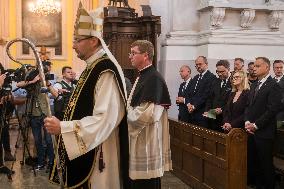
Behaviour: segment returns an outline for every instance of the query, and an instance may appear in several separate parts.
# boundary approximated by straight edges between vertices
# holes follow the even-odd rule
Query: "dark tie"
[[[203,74],[199,74],[198,77],[194,90],[194,92],[196,92],[199,81],[200,79],[201,81],[202,75]]]
[[[186,88],[186,82],[183,82],[182,85],[182,93]]]
[[[254,96],[255,98],[259,90],[261,82],[259,81],[258,80],[256,87],[254,91]]]

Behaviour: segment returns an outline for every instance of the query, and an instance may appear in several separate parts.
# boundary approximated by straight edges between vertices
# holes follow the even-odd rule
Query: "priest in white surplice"
[[[118,189],[124,189],[128,187],[128,156],[129,152],[128,145],[128,134],[126,114],[126,93],[124,77],[121,68],[106,46],[102,38],[103,9],[101,8],[93,12],[87,12],[80,3],[77,14],[74,36],[73,47],[79,58],[85,61],[87,65],[80,77],[76,87],[71,97],[64,115],[64,121],[60,122],[57,118],[53,117],[45,119],[45,126],[50,134],[55,134],[59,136],[58,151],[60,166],[63,172],[64,185],[69,188]],[[57,171],[54,165],[50,175],[50,181],[58,183]]]
[[[127,115],[129,134],[130,154],[129,160],[130,164],[129,166],[130,186],[131,189],[161,189],[161,182],[160,177],[162,177],[165,171],[169,171],[172,167],[170,147],[170,142],[168,116],[167,110],[171,104],[168,89],[164,80],[160,74],[156,70],[152,64],[154,53],[154,48],[151,42],[144,40],[137,40],[131,46],[131,51],[129,57],[133,66],[138,69],[139,75],[133,87],[128,100],[128,115]]]

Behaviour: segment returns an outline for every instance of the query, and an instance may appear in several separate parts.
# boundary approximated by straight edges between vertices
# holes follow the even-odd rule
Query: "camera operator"
[[[59,120],[63,120],[64,113],[68,103],[71,95],[75,87],[75,84],[73,83],[74,77],[73,73],[72,68],[68,66],[64,66],[62,69],[62,73],[63,79],[62,81],[58,82],[53,86],[52,87],[49,83],[49,89],[51,93],[55,98],[54,105],[54,109],[55,115]]]
[[[42,61],[43,66],[44,68],[45,78],[52,86],[56,83],[57,79],[57,78],[56,74],[51,71],[52,67],[51,66],[52,64],[49,59]],[[54,96],[52,94],[48,93],[48,95],[50,99],[50,106],[52,114],[54,115]]]
[[[5,81],[6,77],[6,74],[4,74],[4,68],[0,62],[0,119],[0,168],[0,173],[4,173],[10,175],[14,173],[14,172],[9,169],[5,166],[4,165],[4,160],[9,160],[13,161],[16,159],[12,156],[11,151],[10,144],[9,129],[8,125],[6,121],[7,107],[7,103],[11,98],[11,93],[7,93],[6,89],[1,89],[6,85]],[[5,151],[5,156],[3,159],[3,148]]]
[[[52,139],[50,134],[46,132],[43,121],[47,114],[47,104],[45,100],[45,94],[41,93],[41,86],[39,74],[32,79],[33,80],[27,81],[22,81],[17,83],[17,87],[24,88],[27,90],[27,98],[29,98],[30,99],[26,102],[29,104],[27,104],[30,116],[30,120],[33,136],[35,141],[38,159],[37,164],[35,168],[36,170],[40,170],[44,169],[45,165],[45,152],[42,139],[42,130],[44,133],[44,140],[47,148],[46,152],[49,160],[48,166],[51,166],[53,162],[54,156],[53,148]]]
[[[4,160],[7,161],[15,161],[15,157],[11,154],[10,141],[9,130],[9,126],[8,122],[10,117],[11,117],[14,110],[14,106],[12,103],[11,85],[10,81],[5,72],[4,68],[0,62],[0,72],[1,76],[0,76],[3,81],[3,84],[1,80],[0,82],[1,89],[0,94],[1,101],[0,104],[0,108],[1,116],[0,114],[1,120],[1,126],[2,130],[1,135],[1,142],[3,146],[5,152],[4,155]]]

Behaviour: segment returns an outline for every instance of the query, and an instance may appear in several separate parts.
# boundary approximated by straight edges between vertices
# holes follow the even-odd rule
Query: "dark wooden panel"
[[[144,39],[152,42],[154,46],[155,53],[154,57],[153,64],[156,68],[157,60],[157,38],[161,31],[161,20],[159,16],[151,16],[143,17],[145,16],[138,17],[134,9],[127,7],[105,7],[104,12],[105,19],[104,20],[104,26],[103,37],[110,50],[114,55],[118,62],[124,70],[126,77],[130,79],[133,84],[137,76],[137,72],[131,70],[134,70],[129,59],[128,53],[130,52],[130,45],[135,41]],[[118,15],[114,14],[113,10],[117,10]]]
[[[188,124],[174,120],[169,120],[170,124],[170,130],[172,145],[172,152],[174,172],[177,176],[190,186],[195,189],[246,189],[246,150],[247,135],[242,129],[233,129],[227,134],[220,133],[203,128],[198,127],[194,125]]]
[[[218,143],[217,141],[216,146],[216,156],[222,159],[225,159],[226,157],[226,149],[224,145],[225,144]]]
[[[171,150],[172,154],[177,154],[173,156],[172,157],[172,161],[175,169],[176,168],[177,168],[181,170],[182,168],[182,148],[180,144],[175,142],[171,142]]]
[[[201,150],[202,148],[203,150],[203,137],[200,135],[196,134],[192,134],[192,145],[193,147]]]
[[[199,158],[201,157],[196,156],[190,152],[184,149],[182,157],[183,166],[182,168],[185,173],[192,176],[196,178],[197,180],[202,181],[202,159]]]
[[[208,139],[204,139],[204,151],[213,155],[216,155],[216,142],[214,140]]]
[[[205,183],[213,188],[220,189],[226,189],[226,183],[227,177],[226,170],[218,168],[216,165],[212,164],[209,162],[205,161],[204,164],[204,170],[203,168],[204,174],[204,183]]]

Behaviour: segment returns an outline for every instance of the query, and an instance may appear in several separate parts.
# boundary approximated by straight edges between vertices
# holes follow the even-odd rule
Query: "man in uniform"
[[[49,132],[59,136],[58,158],[56,160],[60,159],[60,166],[65,186],[72,188],[119,189],[125,189],[128,185],[128,132],[126,120],[126,93],[124,76],[121,68],[112,54],[111,54],[102,38],[103,12],[103,7],[89,13],[84,9],[80,2],[77,14],[73,45],[78,57],[86,62],[87,66],[81,75],[67,107],[65,113],[63,121],[59,121],[56,117],[45,118],[45,126]],[[55,182],[59,182],[55,166],[51,172],[50,179]]]

